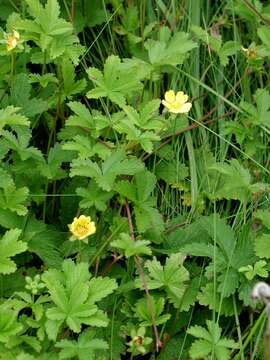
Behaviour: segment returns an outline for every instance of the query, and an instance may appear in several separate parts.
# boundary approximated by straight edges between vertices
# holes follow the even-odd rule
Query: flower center
[[[81,236],[85,235],[87,233],[88,229],[87,225],[85,224],[78,224],[76,227],[76,232]]]

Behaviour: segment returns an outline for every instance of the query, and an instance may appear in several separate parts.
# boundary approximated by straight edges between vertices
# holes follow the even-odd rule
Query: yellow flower
[[[188,95],[184,94],[184,92],[183,91],[179,91],[175,94],[174,90],[170,90],[165,93],[165,100],[162,100],[162,104],[170,111],[168,112],[177,113],[188,113],[192,106],[191,102],[187,102],[188,98]]]
[[[84,239],[93,234],[96,232],[96,228],[95,224],[91,219],[89,216],[81,215],[79,218],[75,217],[72,223],[68,225],[71,232],[73,236],[69,239],[72,241],[79,239],[77,240],[83,240],[87,243],[87,238],[85,241]]]
[[[20,39],[20,34],[15,30],[13,30],[13,35],[8,36],[7,39],[7,50],[9,51],[13,50],[17,46]]]

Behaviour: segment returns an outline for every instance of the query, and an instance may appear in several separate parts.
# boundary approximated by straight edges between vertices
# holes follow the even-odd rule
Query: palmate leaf
[[[60,12],[60,8],[57,0],[48,0],[44,7],[38,0],[26,0],[28,7],[28,11],[31,16],[35,19],[37,24],[40,25],[41,33],[43,37],[47,36],[59,35],[72,32],[72,28],[71,24],[67,22],[63,19],[59,19]]]
[[[120,181],[114,186],[114,190],[118,192],[122,196],[128,198],[134,205],[134,209],[137,227],[139,232],[143,233],[144,232],[151,228],[162,232],[164,229],[164,225],[163,220],[161,215],[155,206],[156,200],[151,194],[155,187],[156,182],[156,178],[154,174],[146,170],[137,173],[134,177],[134,184],[127,181]]]
[[[227,163],[217,163],[209,167],[209,170],[218,172],[221,175],[215,189],[212,194],[208,194],[210,198],[223,199],[221,198],[238,200],[242,202],[247,202],[251,200],[253,194],[268,191],[269,185],[261,183],[256,183],[252,184],[250,172],[241,165],[238,160],[234,159]]]
[[[35,49],[31,59],[33,63],[43,63],[44,59],[43,53],[46,51],[46,58],[47,62],[52,61],[62,55],[67,56],[73,63],[77,64],[78,60],[84,49],[85,48],[78,43],[78,38],[73,33],[73,29],[72,24],[59,17],[60,13],[60,8],[57,0],[47,0],[45,6],[42,5],[39,0],[26,0],[28,13],[34,20],[27,20],[23,19],[16,22],[16,29],[24,31],[24,39],[33,41],[42,50]]]
[[[153,312],[155,320],[155,324],[158,325],[163,324],[169,320],[171,316],[170,314],[162,314],[164,310],[165,302],[164,298],[159,297],[151,297],[152,309],[150,312],[149,299],[145,297],[137,301],[135,305],[135,312],[136,310],[135,316],[140,319],[141,323],[140,322],[140,326],[151,326],[153,325],[153,321],[152,312]]]
[[[111,126],[111,120],[100,112],[96,110],[89,111],[89,110],[85,105],[75,101],[68,103],[68,107],[75,113],[69,117],[66,123],[66,127],[71,126],[84,128],[90,131],[91,137],[95,138],[99,137],[101,130],[107,127]]]
[[[199,293],[198,294],[197,299],[200,305],[204,306],[210,309],[210,310],[214,310],[222,315],[228,316],[232,316],[234,313],[233,302],[231,297],[227,298],[225,298],[218,292],[214,289],[214,286],[212,281],[201,288]],[[215,298],[215,303],[214,301]]]
[[[164,289],[168,297],[177,309],[181,304],[181,300],[185,292],[186,287],[186,283],[189,279],[189,273],[183,265],[184,256],[180,254],[174,254],[167,258],[164,267],[155,257],[153,261],[148,261],[144,264],[148,271],[148,275],[146,276],[146,280],[147,284],[150,289]],[[138,280],[137,283],[142,289],[143,287],[142,280]]]
[[[137,240],[135,241],[131,239],[130,235],[129,235],[125,233],[121,233],[120,235],[120,239],[116,240],[111,243],[111,246],[119,249],[123,250],[125,255],[127,258],[132,256],[139,255],[151,255],[152,253],[151,249],[148,246],[151,242],[147,240]]]
[[[87,330],[80,334],[77,341],[73,340],[68,340],[64,339],[59,342],[57,342],[55,346],[61,349],[59,356],[60,359],[68,359],[76,357],[80,360],[87,360],[95,356],[95,352],[99,350],[104,350],[108,349],[108,344],[103,340],[95,338],[95,334],[88,330]]]
[[[125,118],[122,118],[119,122],[113,125],[113,128],[116,130],[121,134],[126,134],[126,139],[132,142],[132,144],[140,144],[142,148],[144,151],[149,153],[153,151],[154,141],[158,141],[160,140],[160,136],[159,136],[152,131],[142,131],[139,129],[133,124]]]
[[[75,135],[72,140],[73,141],[68,141],[64,143],[62,147],[64,150],[75,151],[77,152],[79,157],[82,158],[89,158],[98,155],[101,159],[105,160],[110,154],[112,150],[108,147],[111,146],[105,142],[104,143],[98,142],[89,135]]]
[[[270,111],[269,109],[270,107],[269,103],[270,99],[270,95],[268,90],[264,89],[257,89],[254,96],[256,104],[256,106],[253,104],[243,101],[240,103],[240,107],[246,112],[246,117],[248,117],[249,121],[255,125],[261,125],[259,124],[265,125],[270,128],[270,123],[269,119]]]
[[[270,257],[270,234],[262,234],[255,239],[255,252],[258,257],[263,258],[269,259]]]
[[[70,162],[73,158],[74,153],[70,151],[65,151],[61,146],[59,143],[55,143],[54,147],[50,148],[50,150],[48,156],[47,161],[44,160],[39,162],[37,167],[40,172],[40,174],[50,180],[58,180],[66,177],[67,176],[67,172],[63,169],[61,167],[64,162]]]
[[[193,48],[197,47],[196,43],[192,41],[187,33],[181,32],[176,32],[171,38],[163,39],[161,41],[149,39],[145,44],[146,49],[148,50],[148,54],[150,63],[156,66],[165,65],[171,65],[175,66],[183,63],[188,54]],[[181,46],[178,45],[181,44]]]
[[[87,93],[87,98],[93,98],[97,99],[103,97],[107,97],[113,102],[120,106],[124,106],[126,102],[126,97],[131,95],[142,88],[142,85],[135,72],[134,74],[132,63],[122,63],[118,56],[111,55],[107,59],[104,66],[104,73],[95,68],[88,68],[88,75],[90,79],[94,84],[95,88],[91,90]]]
[[[23,204],[26,200],[28,196],[29,191],[27,187],[16,188],[15,184],[12,178],[9,173],[4,170],[0,168],[0,208],[5,210],[7,209],[17,213],[19,215],[26,215],[27,209]]]
[[[0,342],[5,343],[7,343],[9,339],[13,336],[14,336],[19,333],[18,332],[22,330],[23,326],[17,320],[17,312],[12,310],[7,309],[3,306],[1,307],[0,308]]]
[[[67,57],[65,57],[62,62],[62,66],[63,86],[64,93],[65,97],[69,98],[73,95],[83,92],[86,86],[86,80],[84,79],[79,80],[75,80],[75,70],[71,60]]]
[[[1,130],[6,126],[21,125],[25,126],[29,126],[30,123],[26,117],[17,113],[20,109],[18,107],[10,106],[9,106],[4,109],[0,109],[0,133],[1,135]]]
[[[83,208],[90,208],[94,206],[97,210],[103,211],[107,208],[107,204],[108,202],[112,197],[114,193],[112,191],[108,192],[104,192],[96,183],[94,180],[90,180],[90,181],[87,187],[82,188],[82,187],[76,189],[76,193],[83,199],[80,202],[80,207]]]
[[[9,274],[15,271],[16,271],[16,263],[10,258],[27,250],[27,244],[24,242],[18,240],[20,235],[21,235],[21,230],[17,229],[12,229],[8,231],[4,234],[4,235],[0,241],[0,273],[3,274]]]
[[[38,114],[42,113],[48,109],[48,103],[45,101],[37,97],[31,98],[31,86],[27,74],[22,73],[15,76],[12,83],[10,91],[9,103],[17,107],[21,108],[21,112],[28,117],[32,117]]]
[[[41,151],[34,147],[28,145],[31,140],[31,131],[28,127],[22,126],[14,126],[13,128],[16,132],[16,136],[13,132],[6,130],[2,130],[2,144],[6,149],[15,151],[23,161],[27,160],[28,158],[32,158],[41,161],[43,160],[43,156]]]
[[[232,340],[224,338],[221,338],[221,330],[217,324],[207,319],[206,323],[207,325],[207,329],[197,325],[189,328],[187,332],[198,339],[192,345],[190,351],[190,355],[191,359],[200,359],[206,357],[214,351],[214,355],[217,360],[230,360],[230,349],[236,349],[240,346]]]
[[[141,160],[134,158],[127,158],[125,152],[121,149],[119,149],[113,152],[112,152],[110,156],[102,163],[101,167],[96,163],[88,159],[76,159],[72,161],[71,166],[71,177],[76,176],[83,176],[93,178],[96,182],[103,190],[107,191],[111,191],[114,183],[117,177],[121,175],[133,175],[141,171],[144,166]]]
[[[88,266],[85,262],[77,265],[70,260],[65,260],[62,265],[62,271],[52,269],[45,272],[42,278],[47,287],[53,302],[53,305],[46,312],[47,321],[46,325],[48,336],[54,341],[60,328],[64,323],[73,331],[77,333],[81,331],[82,324],[97,326],[106,326],[108,322],[106,315],[95,304],[95,302],[112,293],[116,287],[116,280],[105,278],[95,278],[89,281],[90,277],[88,270]],[[55,331],[53,327],[57,328]]]

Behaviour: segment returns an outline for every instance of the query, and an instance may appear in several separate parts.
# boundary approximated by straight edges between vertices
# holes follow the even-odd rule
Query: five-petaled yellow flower
[[[20,34],[15,30],[13,30],[13,35],[8,36],[7,39],[7,50],[9,51],[13,50],[17,46],[20,39]]]
[[[179,91],[175,94],[174,90],[170,90],[165,93],[165,100],[162,100],[162,104],[171,112],[176,114],[179,113],[188,113],[192,106],[191,102],[187,102],[188,98],[188,95],[184,94],[184,92],[183,91]]]
[[[72,223],[68,225],[69,228],[73,236],[69,239],[72,241],[77,240],[81,240],[87,243],[88,239],[86,238],[96,232],[96,227],[94,222],[92,221],[90,216],[80,215],[80,217],[79,218],[75,217]]]

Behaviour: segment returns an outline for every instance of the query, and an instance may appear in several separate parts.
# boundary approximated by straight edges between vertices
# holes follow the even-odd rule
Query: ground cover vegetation
[[[269,70],[270,40],[270,5],[268,1],[244,0],[0,0],[0,329],[0,358],[7,360],[57,359],[104,360],[135,359],[210,359],[225,360],[262,359],[264,351],[263,336],[267,320],[262,305],[256,307],[250,295],[256,282],[268,280],[270,271],[269,150],[270,115]]]

